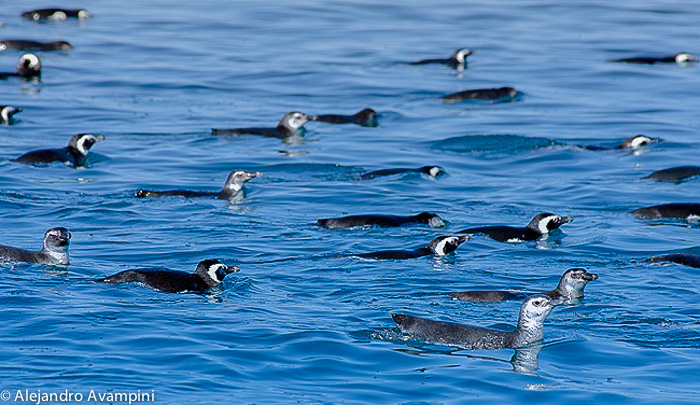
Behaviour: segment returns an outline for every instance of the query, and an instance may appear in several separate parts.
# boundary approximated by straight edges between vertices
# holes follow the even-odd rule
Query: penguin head
[[[699,61],[691,54],[686,52],[682,52],[675,55],[674,56],[675,62],[679,64],[684,64],[688,62],[694,62]]]
[[[17,113],[22,111],[22,109],[13,107],[14,106],[1,106],[0,109],[0,122],[4,123],[8,123],[12,121],[12,116]]]
[[[53,44],[57,50],[70,50],[73,48],[71,44],[65,41],[55,41],[50,44]]]
[[[77,17],[82,20],[83,19],[87,19],[91,18],[91,14],[86,10],[84,9],[81,9],[77,10]]]
[[[548,213],[541,213],[536,215],[527,226],[529,228],[537,231],[544,235],[553,230],[558,228],[562,225],[573,221],[573,218],[569,216],[562,217],[554,214]]]
[[[278,127],[283,127],[293,132],[301,128],[305,124],[309,121],[309,116],[303,113],[299,112],[289,112],[283,116],[278,125]]]
[[[468,56],[474,54],[475,52],[476,51],[464,48],[458,50],[453,53],[452,58],[458,62],[460,64],[464,64]]]
[[[514,97],[518,96],[518,92],[515,88],[511,87],[503,87],[499,89],[502,93],[503,92],[506,97]]]
[[[553,299],[545,295],[538,294],[528,297],[521,306],[520,313],[519,326],[522,325],[526,327],[531,325],[536,326],[542,324],[553,308],[561,303],[561,301],[557,299]]]
[[[446,172],[442,167],[438,166],[424,166],[420,168],[419,167],[419,171],[428,175],[434,178],[436,178],[446,173]]]
[[[422,223],[428,224],[430,226],[434,228],[439,228],[443,227],[447,224],[441,217],[436,214],[427,212],[422,212],[416,216],[418,220]]]
[[[105,136],[101,135],[96,136],[91,134],[85,133],[81,133],[73,136],[69,142],[68,147],[73,148],[85,157],[88,153],[89,149],[97,142],[105,140]]]
[[[366,108],[353,115],[353,120],[356,124],[366,126],[373,127],[377,126],[377,120],[378,116],[377,112],[370,108]]]
[[[598,275],[593,273],[588,273],[584,268],[574,268],[566,271],[561,278],[557,289],[562,291],[565,295],[577,298],[583,296],[583,291],[588,282],[598,279]]]
[[[241,190],[244,183],[256,177],[262,176],[262,172],[249,172],[242,170],[237,170],[230,173],[228,177],[224,186],[224,190],[228,190],[236,192]]]
[[[619,146],[620,149],[637,149],[650,144],[654,142],[654,139],[642,134],[638,134],[623,141]]]
[[[197,266],[195,272],[205,283],[211,287],[215,286],[222,282],[227,275],[241,270],[236,266],[228,266],[217,260],[211,259],[202,261]]]
[[[436,255],[443,256],[449,253],[453,252],[464,242],[470,239],[471,237],[467,235],[462,236],[440,236],[434,239],[429,243],[428,248],[430,250]]]
[[[42,67],[41,62],[38,56],[32,53],[25,53],[19,58],[17,66],[15,72],[20,76],[26,78],[36,77],[41,75],[41,69]]]
[[[43,250],[54,251],[67,251],[70,241],[71,235],[67,229],[62,227],[59,227],[50,229],[45,233],[43,243]]]

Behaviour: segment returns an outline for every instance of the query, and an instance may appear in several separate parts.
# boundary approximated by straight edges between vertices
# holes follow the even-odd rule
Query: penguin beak
[[[247,174],[248,180],[258,177],[262,176],[262,172],[250,172]]]
[[[598,274],[592,273],[586,273],[585,275],[584,273],[583,279],[587,281],[591,281],[595,280],[599,278]]]
[[[95,136],[95,142],[103,141],[107,138],[103,135],[99,135]]]
[[[558,223],[563,224],[573,222],[573,217],[569,216],[565,216],[563,217],[559,217]]]
[[[240,271],[240,268],[237,266],[227,266],[226,269],[223,270],[225,275],[232,274],[230,273],[235,273]]]

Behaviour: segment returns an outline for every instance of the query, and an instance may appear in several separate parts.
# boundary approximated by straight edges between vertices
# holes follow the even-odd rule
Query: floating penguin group
[[[582,298],[587,284],[599,277],[585,269],[575,268],[565,271],[555,289],[541,293],[521,291],[465,291],[448,293],[449,297],[458,301],[489,303],[511,300],[523,300],[515,331],[505,331],[426,319],[392,312],[391,316],[401,331],[429,343],[471,349],[519,348],[534,344],[543,338],[544,321],[555,306]],[[573,217],[547,213],[536,214],[526,226],[487,225],[472,226],[449,235],[439,236],[414,248],[358,253],[355,257],[372,260],[401,260],[433,255],[444,256],[452,253],[473,237],[483,236],[498,242],[513,243],[532,241],[544,238],[562,226],[573,221]],[[219,285],[227,276],[240,270],[214,259],[200,261],[193,273],[161,269],[130,269],[94,281],[113,284],[138,283],[159,291],[173,293],[189,292],[204,293]],[[353,114],[309,114],[297,111],[286,113],[275,127],[249,127],[226,129],[211,129],[212,135],[223,136],[253,135],[284,139],[304,131],[305,123],[353,124],[365,127],[377,127],[379,114],[370,107]],[[0,245],[0,260],[33,263],[54,266],[68,266],[71,233],[65,228],[57,227],[46,230],[41,250],[35,251]],[[435,213],[423,212],[409,216],[371,214],[319,219],[317,225],[330,230],[371,227],[394,227],[410,225],[427,225],[433,228],[444,228],[448,222]],[[105,136],[82,133],[73,136],[65,148],[41,149],[28,152],[14,159],[16,163],[38,165],[59,162],[71,167],[85,166],[90,148],[96,143],[105,140]],[[244,184],[263,173],[233,170],[220,191],[162,190],[138,190],[134,196],[140,198],[171,197],[208,197],[232,201],[244,196]],[[689,220],[700,219],[700,203],[669,203],[633,210],[631,214],[642,219],[658,219],[675,218]],[[459,91],[440,98],[446,102],[485,100],[495,102],[519,100],[523,93],[510,86]],[[60,40],[45,43],[23,39],[0,39],[0,51],[15,49],[27,51],[66,51],[72,49],[71,43]],[[40,78],[42,65],[38,56],[32,53],[22,54],[13,72],[0,73],[0,79],[20,78],[27,79]],[[21,16],[34,21],[60,21],[70,18],[86,19],[91,17],[86,10],[41,9],[24,12]],[[423,166],[414,168],[389,168],[370,171],[360,175],[358,180],[371,180],[377,177],[414,172],[437,178],[446,172],[440,166]],[[682,166],[657,171],[643,178],[665,182],[680,182],[700,174],[700,166]],[[467,68],[467,58],[476,52],[470,49],[459,49],[446,58],[428,59],[407,63],[413,66],[440,64],[459,70]],[[638,64],[675,63],[681,65],[697,61],[693,55],[683,52],[671,56],[658,58],[634,57],[614,60],[610,62]],[[700,268],[700,257],[684,254],[666,254],[645,259],[648,263],[671,262]],[[644,135],[637,135],[626,140],[612,149],[635,149],[651,144],[654,140]],[[0,105],[0,123],[8,125],[15,123],[13,118],[22,108]],[[582,149],[597,150],[609,148],[582,145]]]

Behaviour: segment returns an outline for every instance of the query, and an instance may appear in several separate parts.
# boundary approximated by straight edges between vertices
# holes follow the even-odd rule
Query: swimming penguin
[[[639,134],[632,137],[628,138],[618,145],[612,148],[608,147],[597,146],[589,145],[577,145],[576,147],[583,149],[595,151],[607,150],[622,149],[634,150],[650,144],[656,141],[648,136],[641,134]]]
[[[470,239],[470,236],[439,236],[434,239],[425,247],[413,250],[392,250],[380,251],[362,254],[352,255],[358,257],[380,260],[387,259],[408,259],[431,255],[443,256],[454,251],[464,242]]]
[[[452,54],[449,58],[431,59],[422,60],[415,62],[408,63],[411,65],[441,64],[449,66],[456,69],[463,69],[466,65],[466,58],[476,52],[474,50],[466,49],[459,49]]]
[[[667,255],[662,255],[651,257],[643,261],[650,262],[656,263],[659,262],[670,262],[684,265],[696,268],[700,268],[700,256],[688,254],[665,254]]]
[[[194,273],[162,269],[140,269],[126,270],[110,276],[96,280],[98,282],[102,282],[114,284],[120,284],[136,282],[160,291],[173,293],[188,292],[202,293],[220,284],[228,274],[240,271],[237,266],[228,266],[217,260],[204,260],[198,264]]]
[[[584,268],[574,268],[566,271],[562,276],[557,287],[553,290],[548,291],[540,294],[553,298],[558,298],[564,300],[571,300],[583,297],[585,288],[588,282],[598,279],[598,275],[593,273],[588,273]],[[520,293],[508,291],[466,291],[464,292],[455,292],[447,294],[458,300],[470,302],[499,302],[509,300],[524,299],[533,293]]]
[[[256,177],[262,176],[262,172],[249,172],[242,170],[237,170],[230,173],[222,189],[218,192],[202,191],[176,190],[161,191],[143,190],[138,190],[135,195],[139,198],[152,197],[176,196],[189,197],[216,197],[214,198],[229,200],[241,197],[243,196],[243,185],[248,181]]]
[[[26,164],[42,164],[54,162],[62,162],[68,166],[77,167],[85,164],[89,149],[96,143],[105,139],[103,135],[96,136],[91,134],[83,133],[72,136],[67,147],[58,149],[46,149],[31,151],[15,159],[16,162]]]
[[[303,125],[309,121],[309,116],[300,112],[290,112],[285,114],[275,128],[246,128],[224,129],[212,129],[212,135],[240,135],[247,134],[258,135],[267,137],[282,138],[286,138],[303,129]]]
[[[72,47],[67,41],[40,42],[29,40],[2,40],[0,43],[0,51],[11,49],[15,49],[29,51],[63,51],[72,49]]]
[[[14,122],[13,115],[22,111],[22,109],[11,106],[0,106],[0,124],[11,124]]]
[[[437,321],[401,314],[391,314],[393,319],[403,332],[432,344],[451,346],[469,350],[487,350],[509,348],[517,348],[530,345],[542,340],[543,336],[544,321],[552,310],[559,302],[544,295],[535,295],[526,299],[521,306],[517,327],[514,331],[505,331],[449,322]]]
[[[639,57],[625,58],[613,60],[610,62],[641,64],[671,63],[675,63],[680,65],[684,65],[688,62],[696,62],[697,60],[694,56],[689,53],[685,52],[681,52],[674,55],[666,57]]]
[[[314,121],[335,124],[344,124],[353,123],[361,126],[370,127],[377,127],[377,118],[378,114],[373,110],[369,108],[366,108],[353,115],[338,115],[334,114],[318,115],[308,115],[309,121]]]
[[[20,56],[16,69],[13,73],[0,73],[0,79],[5,79],[9,77],[20,77],[28,79],[30,78],[39,77],[41,74],[41,68],[42,68],[40,59],[35,55],[31,53],[26,53]]]
[[[46,9],[39,9],[23,12],[20,16],[36,21],[40,21],[44,20],[53,21],[62,21],[70,18],[87,19],[91,17],[90,13],[83,9],[68,9],[48,8]]]
[[[520,93],[512,87],[500,87],[502,88],[477,89],[462,91],[442,97],[443,100],[447,102],[457,102],[467,100],[480,100],[503,101],[507,101],[515,99]]]
[[[18,261],[23,262],[50,265],[69,265],[69,256],[68,251],[71,235],[67,229],[62,227],[56,227],[48,230],[45,234],[43,240],[43,245],[41,251],[30,251],[18,248],[0,245],[0,260]]]
[[[442,167],[436,166],[424,166],[417,168],[399,168],[383,169],[367,172],[360,175],[360,179],[365,180],[374,179],[375,177],[382,176],[415,172],[416,173],[421,173],[426,174],[434,178],[446,173],[446,172]]]
[[[670,203],[636,209],[630,212],[633,215],[642,219],[677,219],[696,220],[700,219],[700,204],[694,203]]]
[[[345,229],[355,227],[369,226],[388,227],[398,227],[403,225],[416,224],[427,224],[432,227],[439,228],[445,226],[445,221],[436,214],[425,212],[419,214],[410,216],[382,215],[356,215],[337,218],[320,219],[316,222],[321,226],[330,229]]]
[[[573,218],[569,216],[562,217],[551,213],[540,213],[533,218],[527,226],[523,227],[501,226],[488,226],[468,228],[457,232],[457,233],[476,234],[484,234],[497,241],[504,242],[518,242],[535,240],[566,223],[572,222]]]
[[[651,179],[660,182],[673,182],[677,183],[694,176],[700,175],[700,166],[680,166],[656,171],[647,176],[646,176],[641,179]]]

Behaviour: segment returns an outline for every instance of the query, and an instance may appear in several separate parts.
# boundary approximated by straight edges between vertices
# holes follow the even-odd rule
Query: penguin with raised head
[[[422,247],[414,250],[389,250],[353,255],[357,257],[378,260],[393,259],[397,260],[414,258],[431,255],[442,256],[453,252],[464,242],[470,239],[470,236],[440,236],[433,239],[426,247]]]
[[[530,241],[538,239],[564,224],[572,222],[573,218],[569,216],[560,216],[550,213],[540,213],[533,218],[525,227],[501,226],[499,225],[468,228],[457,232],[458,233],[473,234],[483,234],[497,241],[504,242],[515,242]]]
[[[11,73],[0,73],[0,79],[6,79],[9,77],[19,77],[29,79],[41,76],[41,70],[42,66],[39,57],[32,53],[26,53],[21,55],[18,61],[15,71]]]
[[[89,150],[96,142],[102,141],[106,138],[102,135],[95,135],[83,133],[73,136],[69,142],[67,147],[55,149],[45,149],[37,150],[26,153],[15,159],[16,162],[24,164],[44,164],[54,162],[60,162],[73,167],[84,166]]]
[[[9,125],[14,123],[13,116],[17,113],[22,112],[22,108],[16,108],[12,106],[0,106],[0,124],[4,124]]]
[[[574,268],[566,271],[561,277],[558,286],[554,289],[540,294],[549,296],[551,298],[558,298],[568,301],[584,297],[584,290],[588,282],[598,279],[598,275],[594,273],[590,273],[582,268]],[[458,300],[470,302],[499,302],[507,300],[511,300],[522,299],[535,293],[516,292],[508,291],[465,291],[449,293],[449,295]]]
[[[463,48],[457,50],[448,58],[443,58],[427,59],[409,63],[411,65],[441,64],[449,66],[456,69],[462,69],[466,67],[467,63],[466,58],[476,52],[469,49]]]
[[[438,321],[408,315],[391,313],[392,318],[403,332],[428,343],[456,347],[469,350],[488,350],[529,346],[542,340],[543,336],[544,321],[555,306],[559,304],[559,300],[543,295],[535,295],[526,299],[521,306],[516,330],[510,331],[505,331],[450,322]]]
[[[69,256],[68,251],[71,235],[67,229],[62,227],[50,228],[44,235],[42,249],[39,251],[29,251],[24,249],[0,245],[0,260],[5,260],[50,265],[69,265]]]
[[[242,197],[244,193],[243,187],[246,182],[256,177],[262,176],[262,172],[248,172],[244,170],[237,170],[230,173],[222,189],[218,192],[204,191],[176,190],[157,191],[140,189],[135,194],[137,198],[174,196],[189,197],[212,197],[220,199],[230,200]]]
[[[284,115],[276,127],[272,128],[249,127],[247,128],[221,129],[212,129],[212,135],[239,135],[250,134],[283,139],[303,130],[303,126],[309,121],[309,116],[300,112],[290,112]]]
[[[240,271],[237,266],[228,266],[217,260],[204,260],[198,264],[194,273],[189,273],[180,271],[161,269],[138,269],[126,270],[107,277],[95,281],[114,284],[120,284],[136,282],[159,291],[174,293],[189,292],[202,293],[215,287],[221,283],[228,274]]]

